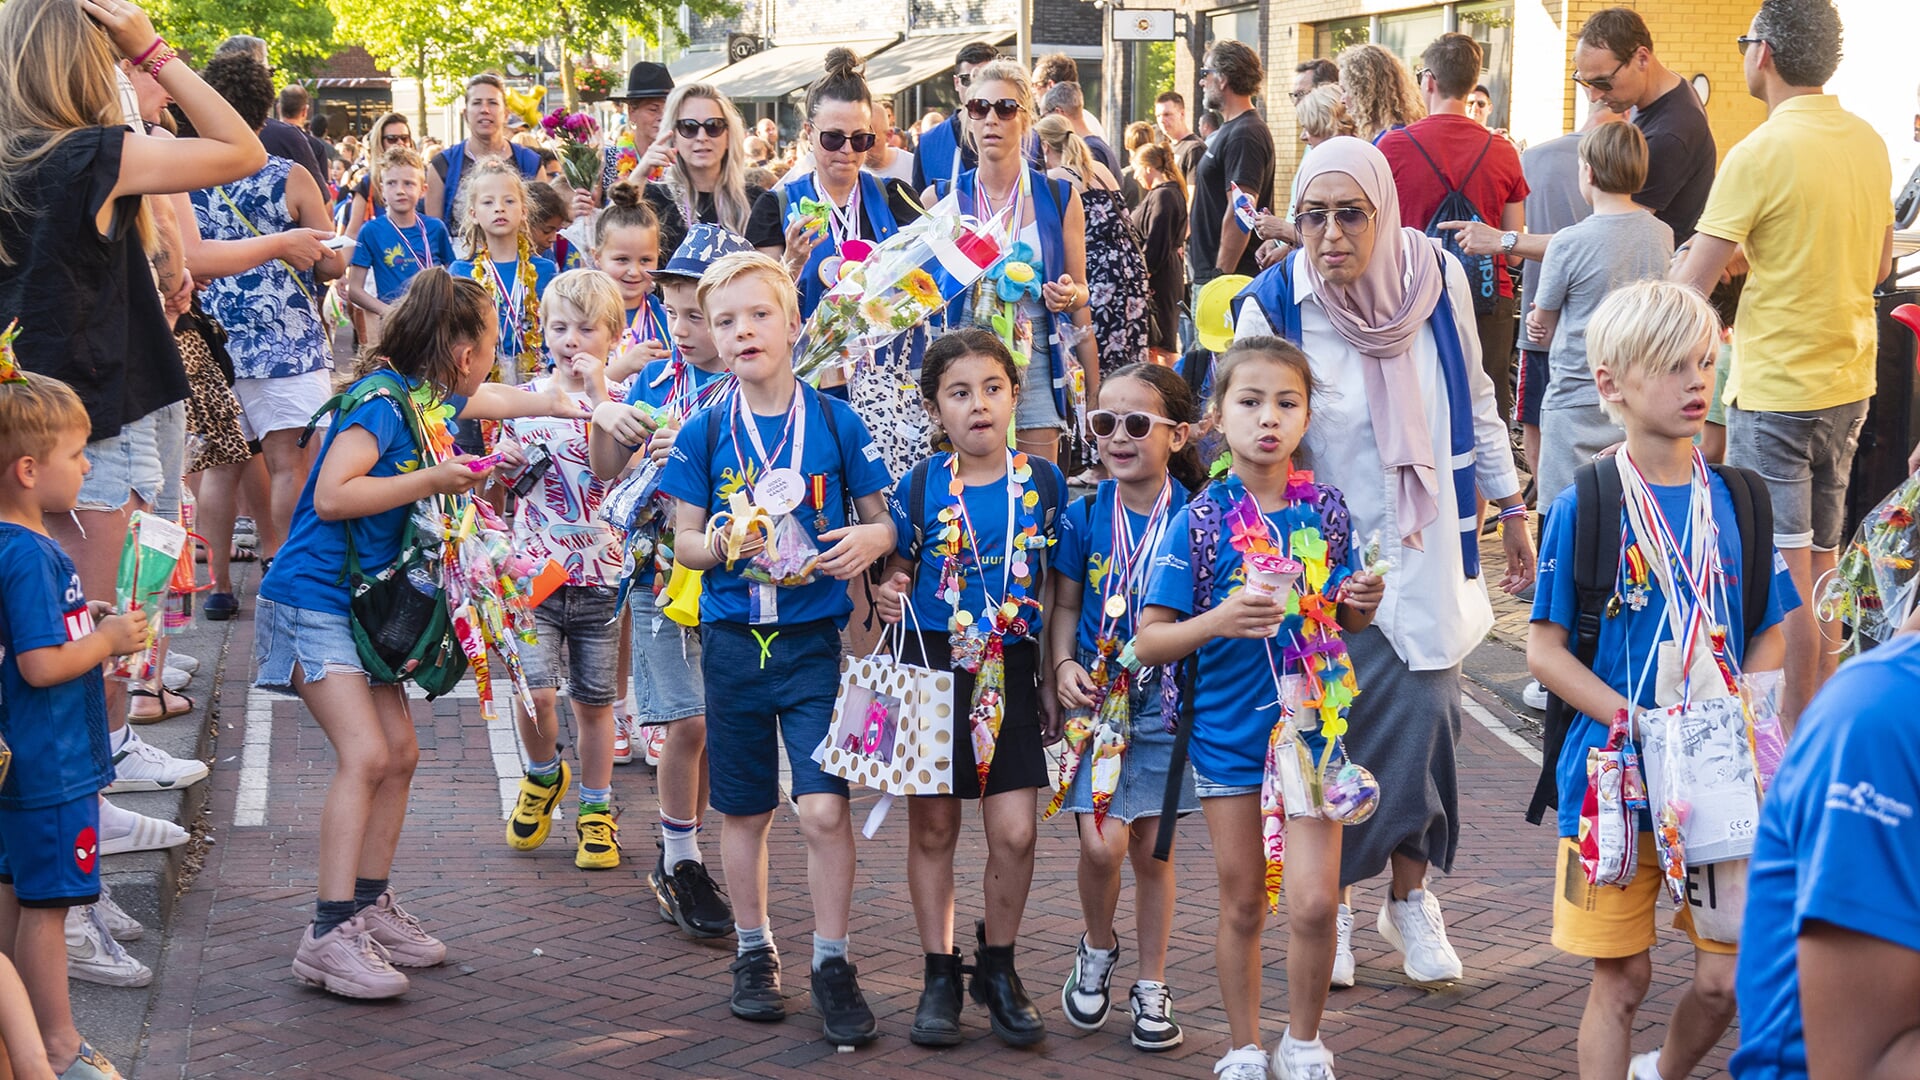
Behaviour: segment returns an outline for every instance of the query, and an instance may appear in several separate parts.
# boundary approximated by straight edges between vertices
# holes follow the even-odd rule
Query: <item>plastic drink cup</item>
[[[1251,594],[1284,598],[1293,588],[1302,575],[1304,568],[1300,562],[1278,555],[1256,553],[1246,557],[1245,561],[1247,582],[1245,587]]]

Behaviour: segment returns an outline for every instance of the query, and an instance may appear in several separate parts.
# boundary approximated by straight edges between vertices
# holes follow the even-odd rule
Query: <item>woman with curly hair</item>
[[[1362,137],[1376,143],[1385,132],[1404,127],[1427,115],[1418,88],[1406,67],[1392,52],[1377,44],[1366,44],[1350,48],[1339,55],[1340,88],[1344,95],[1348,113]]]

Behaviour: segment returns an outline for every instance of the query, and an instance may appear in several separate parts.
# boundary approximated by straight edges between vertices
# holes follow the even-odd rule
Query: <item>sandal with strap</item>
[[[133,724],[147,724],[156,723],[195,712],[197,706],[192,698],[172,690],[155,691],[144,687],[135,687],[128,690],[129,698],[143,698],[160,700],[162,707],[161,713],[150,715],[142,715],[134,712],[129,708],[126,720]],[[171,698],[185,703],[181,706],[168,708],[167,701]]]

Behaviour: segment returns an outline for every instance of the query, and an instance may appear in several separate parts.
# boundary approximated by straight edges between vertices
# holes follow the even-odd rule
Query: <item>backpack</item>
[[[1176,664],[1174,671],[1162,670],[1161,681],[1163,716],[1175,719],[1174,742],[1153,854],[1156,860],[1169,861],[1188,757],[1195,694],[1200,668],[1199,649]],[[1189,500],[1188,562],[1193,571],[1196,589],[1194,604],[1195,612],[1207,611],[1213,603],[1213,572],[1219,549],[1225,511],[1212,495],[1212,483]]]
[[[925,533],[921,524],[925,517],[928,478],[934,458],[929,457],[915,464],[904,479],[908,517],[913,531],[908,556],[913,565],[913,585],[916,586]],[[1034,467],[1032,471],[1040,508],[1040,528],[1042,535],[1051,536],[1055,529],[1062,496],[1054,470]],[[1036,594],[1043,582],[1050,564],[1051,546],[1040,550],[1039,569],[1034,578]]]
[[[1485,222],[1478,209],[1464,194],[1462,189],[1471,181],[1493,144],[1496,135],[1490,131],[1478,157],[1458,185],[1453,184],[1408,129],[1402,133],[1425,160],[1446,191],[1434,214],[1424,227],[1425,234],[1439,240],[1443,248],[1461,262],[1466,271],[1476,315],[1491,315],[1499,298],[1499,278],[1494,255],[1468,255],[1459,245],[1458,232],[1438,228],[1440,223],[1452,221]]]
[[[397,555],[390,566],[368,575],[359,561],[350,523],[344,525],[347,560],[343,578],[349,589],[349,624],[359,660],[372,680],[393,685],[412,680],[430,700],[450,692],[465,676],[469,663],[454,631],[442,570],[442,547],[438,538],[421,535],[410,507]],[[298,443],[304,449],[322,417],[346,415],[374,397],[387,398],[400,410],[424,465],[433,464],[422,418],[411,402],[411,391],[395,372],[380,371],[327,400],[312,416]]]
[[[1568,646],[1584,667],[1593,668],[1602,623],[1616,594],[1621,534],[1617,513],[1602,513],[1602,508],[1620,508],[1624,494],[1616,460],[1610,456],[1582,465],[1575,475],[1577,502],[1573,570],[1577,604],[1575,625]],[[1758,474],[1734,466],[1712,465],[1729,492],[1742,545],[1742,598],[1745,641],[1751,642],[1765,613],[1772,579],[1773,518],[1769,491]],[[1530,824],[1540,824],[1546,808],[1558,808],[1557,762],[1576,711],[1550,691],[1545,712],[1541,769],[1525,817]]]

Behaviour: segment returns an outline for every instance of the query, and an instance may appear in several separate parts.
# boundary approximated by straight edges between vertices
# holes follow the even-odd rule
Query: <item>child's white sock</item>
[[[664,864],[669,873],[682,862],[689,860],[699,863],[704,863],[698,842],[698,820],[683,821],[661,813],[661,829],[664,852]]]
[[[770,924],[754,929],[745,928],[736,924],[737,954],[742,955],[760,948],[775,948],[771,931]]]
[[[117,753],[125,747],[133,733],[132,727],[128,725],[110,733],[110,752]]]

